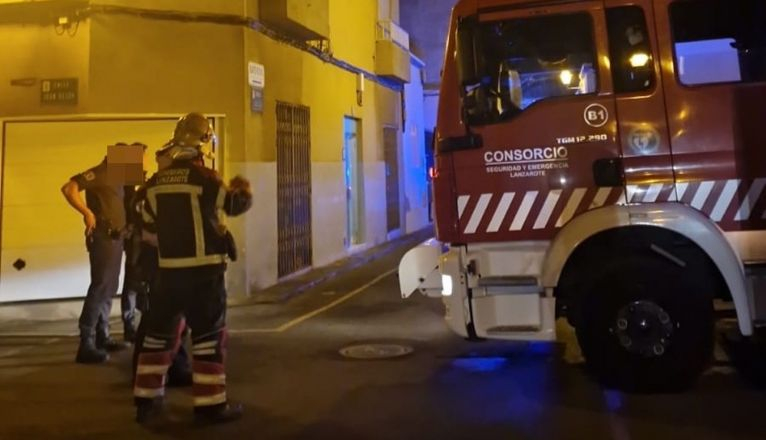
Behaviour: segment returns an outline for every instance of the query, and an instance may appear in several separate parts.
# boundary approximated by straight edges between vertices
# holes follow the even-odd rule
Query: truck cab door
[[[671,147],[662,82],[659,66],[658,42],[653,21],[654,14],[652,0],[606,0],[605,7],[611,76],[613,83],[616,116],[625,184],[625,203],[647,203],[676,201],[676,192]]]
[[[454,243],[502,242],[551,239],[559,229],[582,212],[618,202],[624,190],[620,160],[622,152],[618,138],[615,101],[610,76],[603,0],[576,2],[547,2],[524,7],[510,3],[499,6],[490,1],[471,18],[475,23],[474,61],[481,66],[482,76],[475,84],[459,84],[453,61],[446,64],[439,112],[439,141],[437,145],[441,159],[448,156],[454,181],[453,195],[437,190],[437,201],[445,201],[438,214],[440,239]],[[454,201],[453,215],[444,208],[450,199]],[[462,97],[458,101],[452,96],[461,88]],[[481,142],[467,142],[466,133]],[[448,53],[455,54],[453,41]]]

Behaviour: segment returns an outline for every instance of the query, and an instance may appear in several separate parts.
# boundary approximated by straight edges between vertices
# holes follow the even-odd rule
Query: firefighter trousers
[[[187,270],[182,277],[172,270],[160,270],[159,291],[152,295],[151,310],[147,317],[147,331],[139,355],[134,390],[137,405],[164,396],[166,376],[180,342],[179,331],[181,320],[185,318],[192,334],[192,351],[193,393],[195,410],[211,410],[227,404],[225,367],[226,347],[226,294],[223,273],[198,275]]]

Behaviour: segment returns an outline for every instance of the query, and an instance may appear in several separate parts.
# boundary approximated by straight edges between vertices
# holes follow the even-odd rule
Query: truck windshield
[[[590,15],[586,13],[576,13],[538,17],[513,19],[480,23],[474,35],[476,46],[481,49],[475,53],[476,65],[483,66],[479,83],[467,86],[465,92],[472,97],[470,101],[489,110],[473,114],[470,123],[479,125],[500,122],[513,117],[538,101],[563,96],[592,94],[598,92],[598,77],[596,73],[596,52],[593,40],[592,23]]]

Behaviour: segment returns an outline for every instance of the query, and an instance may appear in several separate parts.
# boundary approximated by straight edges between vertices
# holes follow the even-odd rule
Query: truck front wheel
[[[604,385],[629,391],[644,392],[679,391],[692,385],[709,363],[714,343],[714,319],[713,302],[715,283],[709,281],[708,273],[693,273],[690,269],[659,255],[653,253],[645,255],[626,256],[603,262],[600,267],[595,267],[582,287],[580,310],[581,316],[576,329],[578,340],[589,368]]]

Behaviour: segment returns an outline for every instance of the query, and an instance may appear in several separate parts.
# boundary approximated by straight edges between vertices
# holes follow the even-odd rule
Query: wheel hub
[[[629,352],[650,358],[663,356],[670,344],[676,327],[669,314],[659,305],[651,301],[644,301],[632,302],[619,310],[614,325],[609,329],[616,337],[620,345]]]

